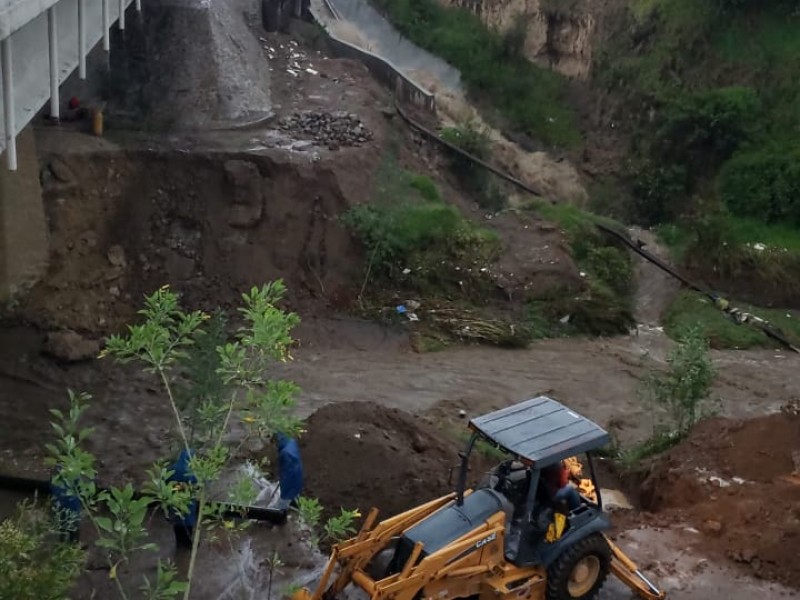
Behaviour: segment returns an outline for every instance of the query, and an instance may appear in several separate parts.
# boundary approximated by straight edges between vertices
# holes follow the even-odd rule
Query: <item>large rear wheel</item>
[[[548,569],[547,594],[547,600],[592,600],[598,593],[608,575],[611,558],[611,551],[603,535],[596,533],[581,540],[565,550]]]

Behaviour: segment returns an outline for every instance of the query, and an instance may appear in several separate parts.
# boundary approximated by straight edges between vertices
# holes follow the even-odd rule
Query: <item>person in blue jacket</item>
[[[81,513],[81,502],[78,496],[72,493],[67,487],[57,484],[54,477],[50,482],[50,491],[58,529],[63,540],[74,543],[79,541],[79,528]]]
[[[183,515],[173,512],[170,516],[170,521],[172,522],[177,546],[180,547],[191,548],[194,531],[197,521],[198,504],[196,500],[192,500],[189,505],[188,512]],[[193,453],[184,449],[181,452],[177,460],[172,466],[173,474],[169,477],[168,481],[185,485],[193,485],[197,483],[196,477],[191,473],[190,466],[190,461]]]
[[[295,504],[301,493],[304,485],[304,476],[298,441],[281,433],[277,433],[276,438],[278,449],[278,469],[280,493],[278,508],[285,510]]]

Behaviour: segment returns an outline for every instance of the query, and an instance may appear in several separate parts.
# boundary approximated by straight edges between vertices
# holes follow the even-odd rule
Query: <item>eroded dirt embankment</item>
[[[321,296],[332,301],[347,294],[346,286],[358,272],[358,248],[337,218],[355,200],[344,196],[335,172],[321,165],[302,164],[266,157],[120,153],[116,155],[54,158],[60,173],[67,171],[74,180],[46,185],[45,190],[50,227],[51,262],[47,277],[35,287],[21,308],[21,317],[45,328],[70,327],[90,334],[114,330],[133,317],[144,295],[167,283],[181,290],[190,306],[227,306],[252,285],[282,277],[286,281],[295,304]]]

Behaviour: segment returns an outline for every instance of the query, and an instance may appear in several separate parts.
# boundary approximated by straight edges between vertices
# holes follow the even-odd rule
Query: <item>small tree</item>
[[[0,521],[0,599],[19,600],[60,600],[66,597],[84,565],[84,553],[78,544],[56,541],[51,519],[41,507],[31,503],[23,503],[19,507],[17,516]]]
[[[267,379],[266,372],[272,362],[290,360],[291,331],[300,318],[277,307],[286,292],[280,280],[243,294],[243,306],[238,310],[243,321],[231,340],[227,336],[224,315],[182,311],[177,295],[165,287],[145,299],[144,323],[129,326],[127,335],[111,335],[101,356],[113,357],[120,362],[137,362],[161,381],[165,402],[173,414],[174,442],[190,456],[189,469],[196,482],[177,487],[170,480],[174,473],[164,460],[147,471],[147,485],[138,496],[130,484],[98,492],[94,456],[81,447],[91,430],[79,426],[90,396],[70,393],[70,412],[53,411],[57,421],[53,425],[59,439],[48,447],[51,457],[48,463],[56,469],[56,483],[80,499],[82,508],[98,533],[97,545],[104,553],[122,599],[129,596],[118,571],[135,551],[156,551],[156,545],[149,542],[144,522],[148,507],[156,505],[167,515],[186,515],[196,506],[198,521],[194,531],[186,583],[177,580],[174,567],[158,562],[155,583],[145,579],[143,590],[148,598],[166,599],[182,594],[185,600],[189,598],[201,536],[223,524],[222,530],[228,532],[237,530],[231,520],[223,520],[224,506],[212,500],[212,488],[245,442],[252,436],[267,438],[279,431],[293,435],[299,430],[299,422],[290,414],[298,388],[291,382]],[[246,507],[255,495],[252,483],[244,479],[229,488],[227,502]],[[227,441],[234,423],[240,424],[245,433],[236,445]]]
[[[649,406],[666,411],[667,422],[657,423],[655,434],[666,435],[677,439],[685,435],[689,429],[710,412],[710,391],[716,373],[709,355],[709,344],[699,328],[688,328],[681,337],[678,346],[671,351],[667,359],[669,370],[665,373],[652,374],[644,380],[643,395],[646,402]]]

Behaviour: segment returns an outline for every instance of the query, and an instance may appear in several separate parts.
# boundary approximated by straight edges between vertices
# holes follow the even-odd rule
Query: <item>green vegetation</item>
[[[55,441],[48,445],[48,465],[55,470],[54,482],[80,503],[82,516],[94,527],[98,557],[106,563],[120,598],[127,599],[138,589],[144,589],[150,599],[189,598],[201,539],[235,534],[247,524],[226,518],[224,506],[210,497],[210,492],[241,447],[238,442],[252,438],[268,439],[277,432],[297,433],[300,423],[290,414],[297,388],[292,382],[264,378],[272,363],[289,359],[290,332],[300,319],[278,308],[286,289],[280,281],[244,293],[240,310],[242,325],[230,339],[225,332],[224,318],[182,310],[178,296],[165,287],[147,297],[140,313],[144,322],[129,326],[124,335],[111,335],[102,354],[123,363],[136,362],[160,380],[165,408],[174,416],[172,443],[188,457],[187,469],[197,480],[176,486],[171,478],[174,472],[163,459],[138,477],[145,482],[138,497],[131,482],[112,486],[106,491],[97,488],[98,460],[86,447],[94,431],[81,425],[91,396],[69,392],[69,411],[53,409]],[[186,516],[196,510],[197,525],[192,533],[192,545],[185,582],[178,579],[176,568],[157,557],[158,547],[150,537],[147,518],[151,505],[165,516]],[[246,477],[228,487],[226,502],[245,507],[255,498],[254,484]],[[142,581],[141,573],[130,573],[130,558],[152,554],[157,577]],[[226,441],[235,423],[245,436],[235,444]]]
[[[165,409],[174,416],[170,439],[190,480],[172,478],[179,467],[166,457],[136,475],[138,494],[131,482],[98,489],[99,461],[88,449],[95,431],[83,425],[90,395],[68,391],[69,410],[51,409],[54,438],[46,447],[54,484],[80,507],[45,511],[32,504],[21,504],[19,516],[0,521],[0,599],[53,600],[65,598],[86,566],[84,548],[63,538],[78,530],[82,520],[93,528],[93,555],[105,564],[118,598],[189,599],[201,540],[205,543],[231,539],[249,525],[247,520],[230,518],[229,506],[249,506],[256,497],[255,483],[246,475],[224,487],[225,497],[218,498],[221,475],[245,456],[241,452],[249,439],[268,440],[278,433],[298,435],[300,423],[291,413],[298,388],[292,383],[266,377],[273,363],[290,360],[291,330],[300,319],[278,307],[286,291],[280,280],[243,294],[239,327],[229,335],[223,315],[182,311],[178,296],[165,286],[146,298],[140,323],[129,326],[124,334],[111,335],[101,356],[123,363],[135,362],[160,382]],[[183,581],[175,565],[164,561],[150,529],[154,513],[171,520],[193,516],[192,544]],[[320,526],[326,542],[337,541],[353,533],[358,510],[341,510]],[[269,600],[273,576],[283,564],[276,552],[267,561],[269,581],[265,598]],[[319,504],[304,500],[300,504],[306,515],[323,512]],[[132,556],[142,567],[132,570]],[[234,425],[238,433],[234,442],[230,435]]]
[[[595,336],[616,335],[628,332],[634,323],[631,300],[633,272],[630,254],[626,249],[616,246],[594,226],[599,220],[611,226],[617,225],[612,221],[586,212],[572,205],[535,202],[529,207],[542,217],[558,224],[564,231],[570,243],[573,257],[586,276],[587,288],[579,293],[566,291],[529,302],[526,322],[534,338],[540,338],[587,334]]]
[[[756,150],[738,154],[723,167],[719,176],[719,195],[732,212],[740,216],[753,218],[772,223],[790,224],[800,227],[800,149],[796,146],[762,147]]]
[[[33,504],[25,503],[20,505],[17,515],[0,522],[0,598],[19,600],[59,600],[66,598],[84,565],[85,555],[79,544],[59,541],[48,511]]]
[[[664,451],[682,440],[696,423],[713,413],[714,405],[711,396],[711,386],[716,376],[709,353],[708,341],[699,329],[689,328],[684,331],[677,346],[667,357],[668,368],[666,372],[652,372],[643,381],[640,391],[641,399],[650,414],[654,416],[652,435],[648,440],[621,453],[623,463],[631,466],[640,460]]]
[[[698,329],[709,341],[712,347],[722,349],[728,348],[741,349],[756,347],[775,347],[776,343],[759,330],[750,326],[737,324],[715,307],[709,299],[700,294],[692,292],[684,292],[675,299],[666,312],[664,319],[665,332],[674,339],[680,339],[688,329]],[[800,341],[800,315],[783,310],[757,308],[744,303],[736,303],[737,307],[765,319],[789,336]]]
[[[800,139],[800,17],[796,0],[717,0],[705,3],[694,0],[637,0],[621,11],[617,32],[598,53],[597,80],[622,100],[619,123],[632,138],[625,177],[630,196],[619,194],[617,202],[603,200],[602,209],[648,226],[655,225],[661,239],[669,245],[673,259],[689,269],[692,275],[736,295],[747,295],[766,305],[792,305],[800,291]],[[754,334],[737,332],[710,334],[715,345],[747,347],[755,342],[740,338]],[[677,309],[695,310],[687,303],[676,303],[671,317]]]
[[[456,153],[452,153],[450,157],[451,167],[454,173],[458,177],[460,184],[474,195],[479,206],[488,210],[497,211],[503,208],[505,204],[505,199],[491,173],[472,161]],[[443,139],[481,160],[490,161],[491,146],[489,136],[474,123],[468,122],[457,127],[444,129],[441,134]]]
[[[339,513],[331,516],[323,523],[322,519],[325,509],[316,498],[300,497],[297,503],[297,512],[300,519],[310,533],[313,545],[318,546],[322,544],[330,545],[340,542],[349,537],[356,532],[354,525],[361,514],[358,509],[348,510],[340,509]]]
[[[456,207],[443,203],[434,182],[425,176],[413,174],[398,168],[391,157],[384,164],[378,176],[379,182],[374,202],[353,207],[342,218],[343,222],[356,233],[366,248],[368,260],[365,289],[370,280],[400,284],[407,290],[434,297],[451,295],[479,299],[486,295],[487,278],[481,270],[492,260],[499,247],[499,241],[495,233],[481,228],[464,218]]]
[[[416,44],[441,57],[461,71],[462,80],[470,93],[480,101],[493,108],[515,129],[549,144],[565,147],[574,147],[580,145],[581,137],[575,123],[575,117],[565,101],[565,86],[563,78],[552,72],[532,64],[520,54],[520,27],[512,28],[505,35],[487,28],[478,17],[463,9],[443,6],[435,0],[374,0],[377,5],[403,34]]]

